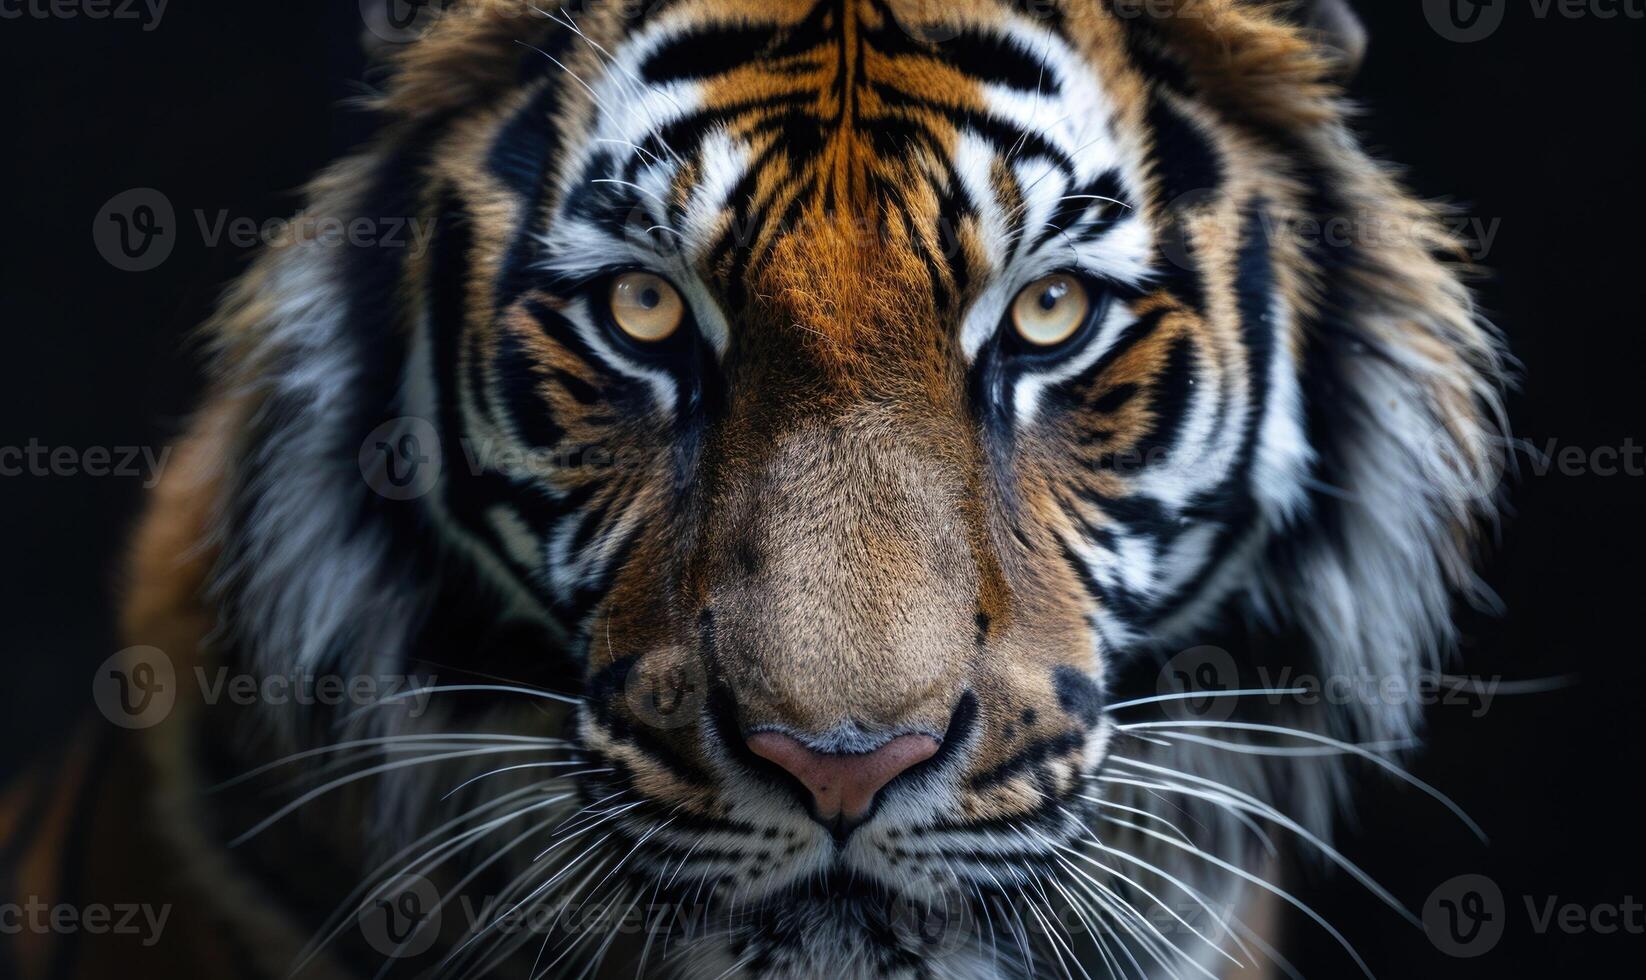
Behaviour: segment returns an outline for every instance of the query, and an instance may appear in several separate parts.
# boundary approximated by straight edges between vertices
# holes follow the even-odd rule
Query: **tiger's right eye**
[[[1011,309],[1011,322],[1018,335],[1033,346],[1043,348],[1056,346],[1071,337],[1083,325],[1092,309],[1092,300],[1084,284],[1072,275],[1059,273],[1034,282],[1019,293]]]
[[[629,338],[642,343],[656,343],[667,339],[676,333],[685,318],[685,304],[679,292],[666,280],[659,276],[644,272],[628,272],[616,276],[612,281],[608,300],[612,320]]]

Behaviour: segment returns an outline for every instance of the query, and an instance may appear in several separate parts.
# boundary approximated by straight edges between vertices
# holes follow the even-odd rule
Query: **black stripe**
[[[506,412],[517,437],[531,449],[545,449],[557,446],[565,438],[566,432],[554,419],[540,389],[544,379],[536,360],[515,331],[506,328],[499,331],[497,351],[493,363],[496,390],[501,407]]]
[[[1119,455],[1120,460],[1131,456],[1143,467],[1165,462],[1179,438],[1186,419],[1189,402],[1194,390],[1197,370],[1197,352],[1193,341],[1188,335],[1181,335],[1171,341],[1163,368],[1151,381],[1149,406],[1152,418],[1149,429],[1128,452]]]
[[[1056,235],[1064,234],[1095,209],[1100,213],[1080,231],[1079,243],[1088,243],[1097,240],[1113,228],[1116,222],[1132,205],[1127,201],[1117,173],[1111,171],[1100,176],[1087,184],[1072,189],[1059,204],[1041,230],[1031,248],[1039,248]]]
[[[1073,377],[1048,388],[1044,394],[1049,403],[1065,410],[1078,410],[1084,408],[1087,396],[1116,361],[1137,345],[1153,335],[1167,315],[1176,311],[1169,307],[1156,307],[1123,329],[1112,345],[1092,364]]]
[[[488,155],[488,169],[521,198],[525,218],[510,244],[501,264],[494,290],[494,308],[499,311],[505,309],[530,286],[532,264],[537,254],[539,241],[547,226],[548,169],[559,145],[552,117],[559,105],[559,88],[551,82],[545,84],[502,128]]]
[[[1219,149],[1197,124],[1174,106],[1160,92],[1152,90],[1149,98],[1147,122],[1153,136],[1154,151],[1152,161],[1158,181],[1159,203],[1166,207],[1187,195],[1212,193],[1222,188],[1226,177],[1226,164]]]
[[[1055,96],[1061,89],[1049,65],[1024,49],[1013,39],[967,27],[951,38],[947,38],[932,45],[934,55],[964,73],[985,82],[998,84],[1021,91],[1034,92]]]
[[[428,277],[424,284],[435,389],[437,423],[443,446],[458,447],[465,435],[461,407],[462,402],[459,366],[468,315],[468,288],[472,271],[473,232],[470,215],[452,187],[441,188],[436,219],[436,236],[431,246]],[[445,498],[448,509],[474,528],[486,528],[482,513],[489,499],[478,493],[478,483],[468,478],[468,468],[454,465],[446,467]]]
[[[1080,751],[1086,742],[1084,732],[1070,731],[1050,738],[1036,741],[1000,765],[971,778],[969,785],[973,790],[980,791],[1007,781],[1020,775],[1029,774],[1039,766],[1051,760],[1062,758]]]
[[[692,786],[713,786],[713,779],[709,774],[676,752],[673,747],[642,725],[636,725],[623,713],[611,709],[624,702],[628,677],[641,659],[637,656],[613,662],[591,676],[587,684],[585,704],[589,707],[593,721],[601,726],[612,740],[639,750],[678,779]]]
[[[1250,478],[1269,405],[1271,388],[1270,371],[1279,340],[1273,314],[1275,286],[1271,248],[1261,200],[1254,200],[1247,208],[1243,226],[1243,237],[1237,260],[1236,290],[1248,379],[1248,412],[1237,455],[1228,476],[1216,486],[1195,496],[1185,510],[1203,521],[1215,520],[1221,525],[1199,571],[1162,602],[1153,619],[1160,620],[1196,597],[1234,549],[1245,539],[1257,515]]]
[[[759,58],[773,43],[777,35],[773,27],[760,25],[714,24],[693,29],[664,42],[641,67],[640,72],[645,81],[654,84],[707,78],[726,73]]]

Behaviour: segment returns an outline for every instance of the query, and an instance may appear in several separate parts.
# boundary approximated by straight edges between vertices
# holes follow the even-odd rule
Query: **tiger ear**
[[[1369,37],[1363,22],[1354,11],[1349,0],[1303,0],[1294,15],[1299,24],[1314,34],[1320,47],[1326,51],[1337,66],[1339,80],[1346,81],[1357,74],[1368,47]]]

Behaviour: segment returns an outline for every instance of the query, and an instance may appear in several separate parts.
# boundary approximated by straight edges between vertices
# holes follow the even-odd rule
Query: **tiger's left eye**
[[[644,272],[629,272],[618,275],[612,280],[609,298],[611,316],[616,325],[630,338],[645,343],[656,343],[667,339],[677,331],[684,319],[685,304],[678,291],[666,280],[656,275]]]
[[[1087,288],[1077,277],[1060,273],[1037,280],[1021,291],[1012,304],[1011,318],[1014,329],[1022,339],[1037,347],[1050,347],[1068,340],[1088,318],[1092,304]]]

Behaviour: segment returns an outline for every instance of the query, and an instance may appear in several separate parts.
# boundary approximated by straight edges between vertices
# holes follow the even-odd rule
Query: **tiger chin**
[[[106,962],[161,957],[175,975],[401,975],[980,978],[1265,975],[1285,954],[1270,929],[1288,865],[1343,860],[1326,841],[1360,771],[1382,769],[1421,729],[1416,702],[1303,706],[1260,678],[1296,674],[1417,680],[1440,668],[1492,495],[1473,478],[1498,435],[1506,356],[1473,309],[1442,219],[1362,151],[1347,125],[1342,83],[1364,41],[1342,3],[709,0],[533,7],[511,0],[465,0],[391,56],[379,137],[312,183],[307,213],[354,222],[423,221],[426,249],[300,238],[274,243],[228,293],[210,329],[211,387],[135,538],[123,615],[128,643],[166,652],[180,684],[172,715],[144,733],[123,733],[126,855],[177,905],[168,941]],[[189,689],[195,672],[416,679],[417,696],[333,705],[209,702]],[[401,909],[411,880],[423,913],[385,942],[369,916]]]

